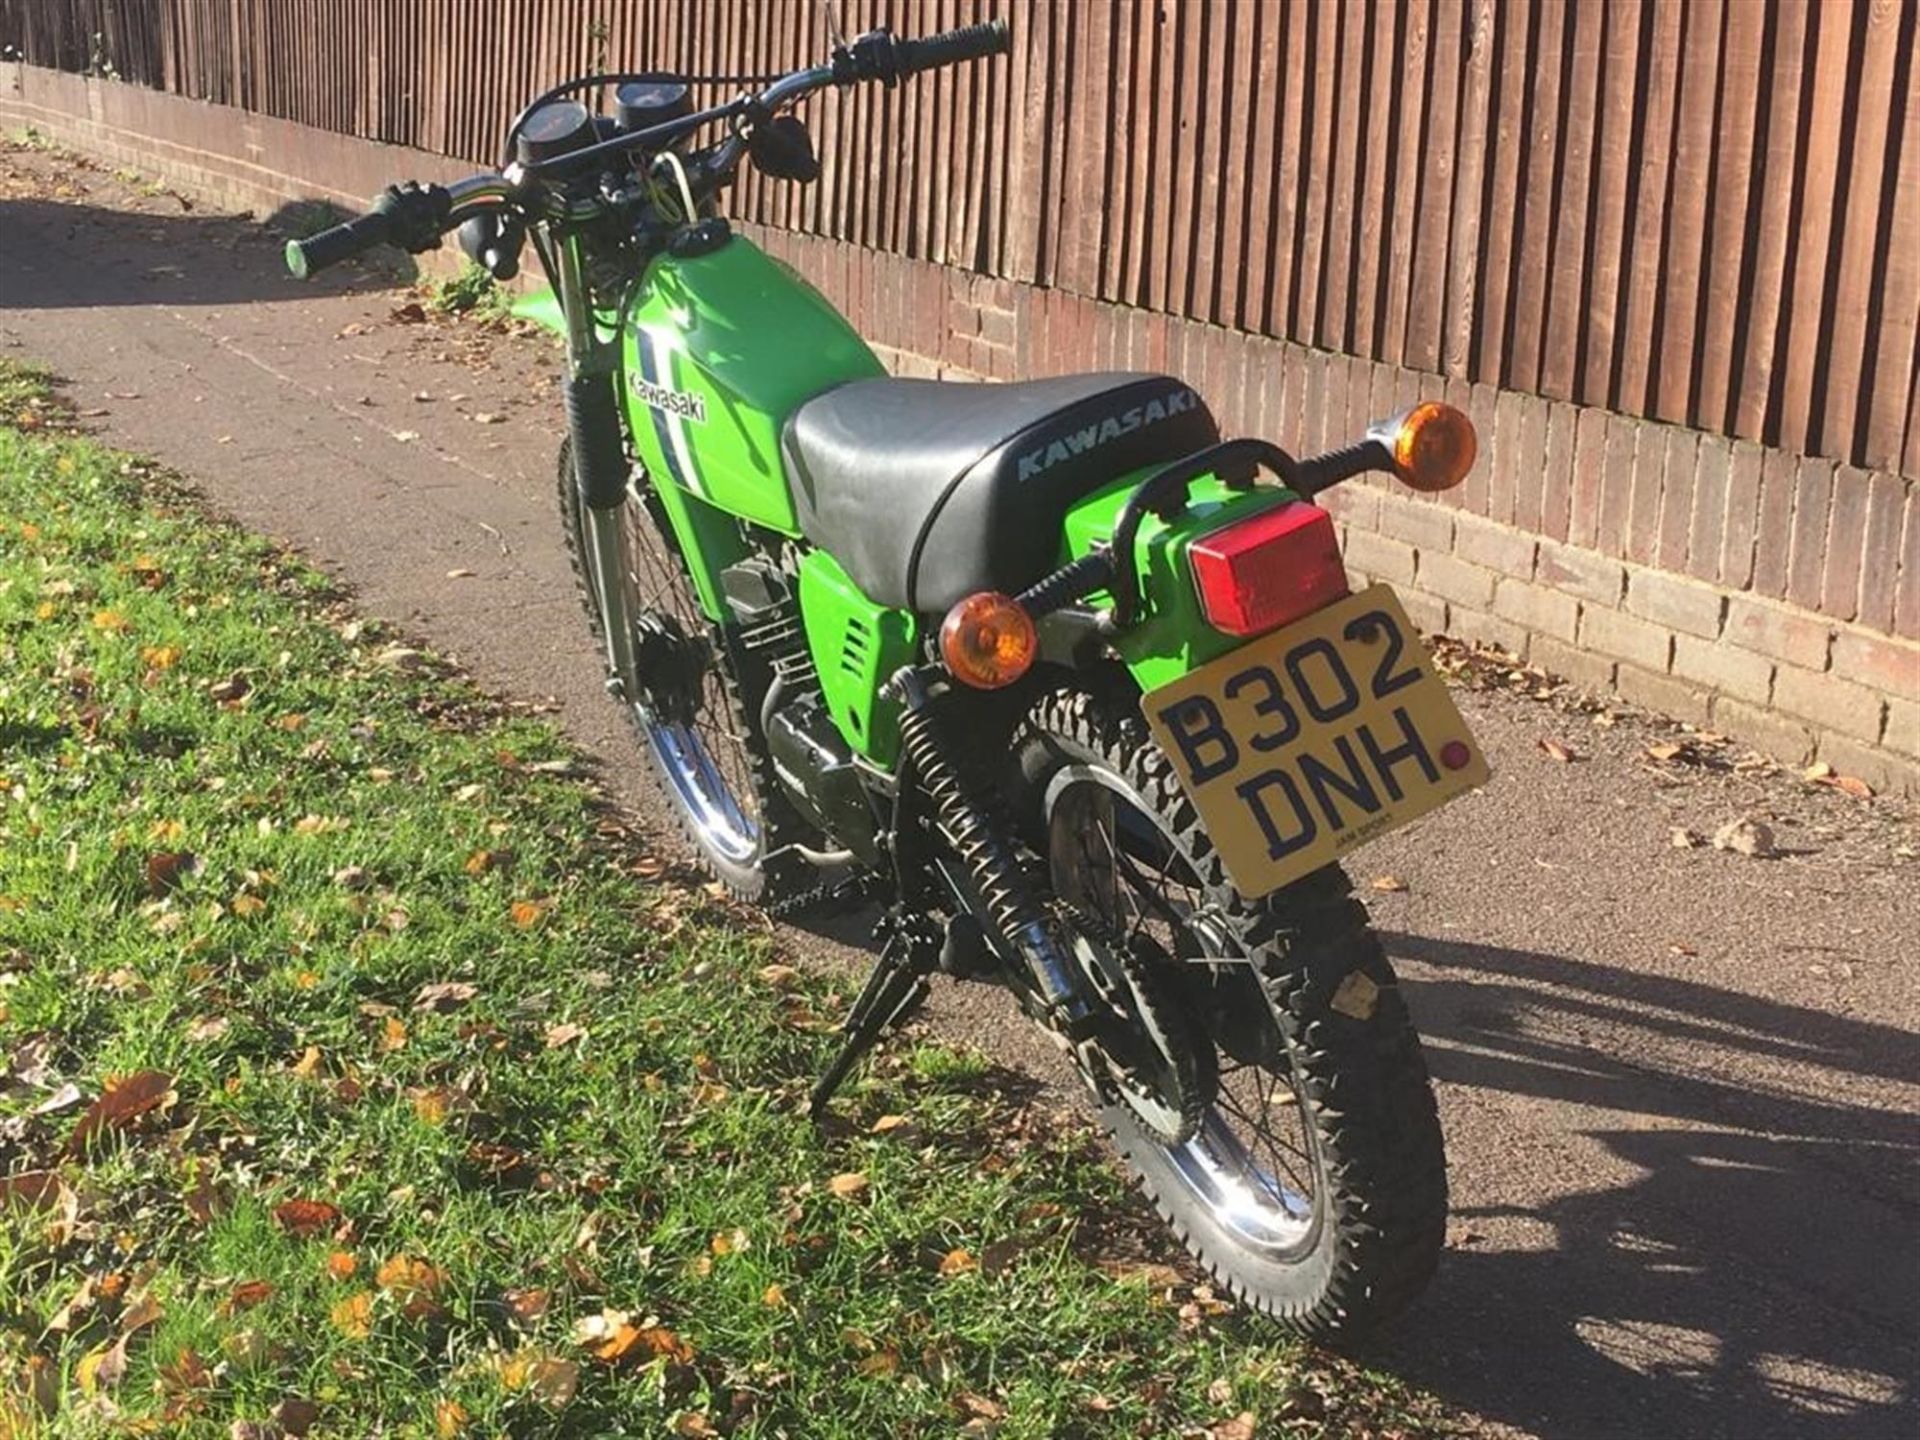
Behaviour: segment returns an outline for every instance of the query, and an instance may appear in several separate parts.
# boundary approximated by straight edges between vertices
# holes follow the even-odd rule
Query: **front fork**
[[[631,570],[623,514],[627,499],[628,462],[620,424],[612,348],[599,340],[583,270],[579,236],[563,236],[557,241],[554,285],[566,322],[569,373],[565,397],[585,551],[606,647],[609,692],[628,700],[638,696],[634,618],[629,612],[626,579]]]

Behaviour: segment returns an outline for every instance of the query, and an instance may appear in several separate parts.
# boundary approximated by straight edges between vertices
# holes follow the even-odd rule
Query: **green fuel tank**
[[[884,374],[883,366],[843,317],[797,273],[736,234],[707,253],[689,256],[662,255],[650,265],[631,299],[627,318],[623,381],[631,434],[649,474],[714,507],[785,534],[799,534],[779,435],[796,405],[841,382]]]

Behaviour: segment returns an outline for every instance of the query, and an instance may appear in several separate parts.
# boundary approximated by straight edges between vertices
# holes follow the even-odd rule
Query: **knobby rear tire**
[[[1103,1111],[1114,1143],[1160,1214],[1221,1286],[1244,1303],[1317,1340],[1351,1342],[1398,1314],[1429,1282],[1443,1244],[1447,1211],[1445,1155],[1435,1100],[1419,1042],[1389,963],[1342,871],[1333,865],[1256,902],[1238,895],[1166,758],[1152,742],[1130,691],[1099,699],[1079,688],[1062,687],[1043,694],[1030,709],[1015,740],[1026,786],[1033,786],[1035,754],[1108,767],[1149,805],[1165,834],[1173,839],[1253,970],[1291,1064],[1293,1090],[1311,1124],[1317,1227],[1303,1253],[1276,1262],[1240,1243],[1184,1184],[1166,1150],[1119,1105]]]

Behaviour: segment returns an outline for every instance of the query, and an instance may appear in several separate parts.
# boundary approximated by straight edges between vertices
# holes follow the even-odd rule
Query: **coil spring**
[[[935,716],[925,700],[905,706],[899,722],[902,746],[940,820],[950,834],[955,851],[968,870],[993,921],[1010,938],[1042,927],[1042,913],[1016,860],[947,755]]]

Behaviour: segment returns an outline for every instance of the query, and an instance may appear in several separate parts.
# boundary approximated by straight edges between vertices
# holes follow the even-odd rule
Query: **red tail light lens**
[[[1197,592],[1208,623],[1225,633],[1247,637],[1275,629],[1348,595],[1349,589],[1330,514],[1304,501],[1290,501],[1201,537],[1188,547]]]

